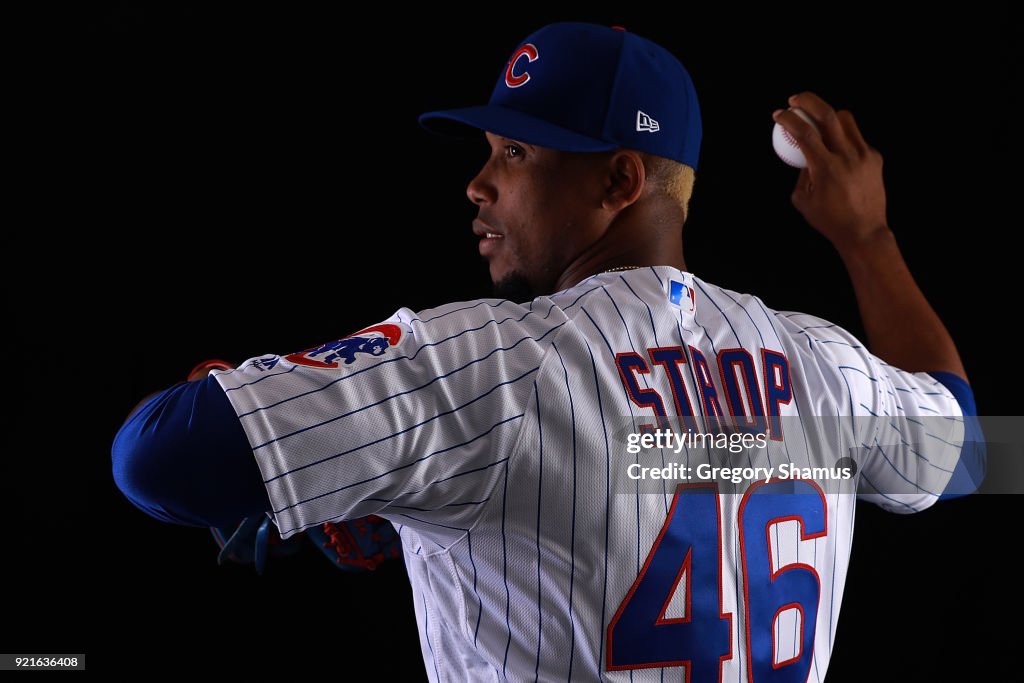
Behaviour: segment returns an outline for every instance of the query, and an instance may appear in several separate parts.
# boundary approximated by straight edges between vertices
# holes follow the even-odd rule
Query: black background
[[[838,258],[788,204],[795,173],[773,156],[770,113],[805,88],[854,113],[867,140],[885,155],[890,221],[920,284],[957,340],[983,415],[1022,414],[1007,323],[1018,310],[1017,263],[1006,236],[1020,226],[1017,140],[1019,69],[1010,63],[1008,17],[931,13],[906,20],[862,12],[836,23],[801,12],[667,17],[649,8],[607,13],[409,11],[381,5],[377,16],[250,5],[230,11],[175,4],[92,3],[88,9],[54,9],[27,26],[25,47],[15,60],[8,106],[19,122],[8,132],[16,150],[12,197],[18,207],[8,241],[5,290],[9,371],[16,379],[3,479],[8,510],[6,629],[0,651],[88,651],[91,668],[190,669],[201,654],[216,657],[225,670],[274,668],[362,677],[373,671],[423,676],[409,589],[400,564],[363,576],[342,575],[314,552],[274,564],[262,579],[245,567],[218,567],[208,532],[161,524],[136,511],[113,487],[108,447],[123,417],[141,396],[180,380],[197,360],[295,351],[377,321],[404,305],[415,309],[487,295],[489,282],[468,224],[475,213],[462,191],[483,157],[483,145],[438,140],[417,128],[421,111],[484,102],[508,54],[523,37],[548,21],[570,19],[622,25],[671,48],[688,67],[701,97],[705,136],[685,240],[688,267],[707,281],[760,295],[770,307],[815,313],[860,333],[854,299]],[[1020,532],[1012,517],[1017,498],[978,496],[904,518],[862,505],[829,680],[953,680],[958,672],[989,681],[1008,668],[1019,596],[1007,552]]]

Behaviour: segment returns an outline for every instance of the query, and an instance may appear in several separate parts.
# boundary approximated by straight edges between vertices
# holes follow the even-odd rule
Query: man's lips
[[[473,221],[473,230],[474,234],[481,238],[479,245],[480,254],[485,257],[496,249],[500,241],[504,239],[504,235],[490,225],[478,218]]]
[[[478,218],[472,222],[474,235],[475,234],[486,239],[491,239],[505,237],[502,233],[482,220]]]

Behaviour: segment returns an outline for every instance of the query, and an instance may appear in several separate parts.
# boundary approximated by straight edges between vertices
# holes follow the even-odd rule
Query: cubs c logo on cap
[[[505,83],[508,88],[516,88],[522,86],[530,80],[530,74],[524,69],[520,73],[516,73],[518,63],[522,57],[526,57],[528,63],[532,63],[540,57],[537,48],[532,44],[527,43],[520,47],[512,56],[509,61],[505,74]]]

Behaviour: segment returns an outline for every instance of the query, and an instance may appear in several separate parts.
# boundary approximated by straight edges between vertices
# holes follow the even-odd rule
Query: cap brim
[[[597,152],[608,151],[618,148],[616,144],[588,137],[515,110],[497,105],[479,106],[425,113],[419,117],[420,125],[432,132],[444,135],[456,135],[466,132],[463,125],[533,145],[571,152]],[[444,122],[454,122],[463,126],[446,126]]]

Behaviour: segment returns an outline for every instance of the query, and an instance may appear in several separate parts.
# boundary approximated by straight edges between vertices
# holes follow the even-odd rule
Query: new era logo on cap
[[[660,126],[657,120],[653,119],[649,115],[639,109],[637,112],[636,129],[639,132],[656,132],[660,130]]]

